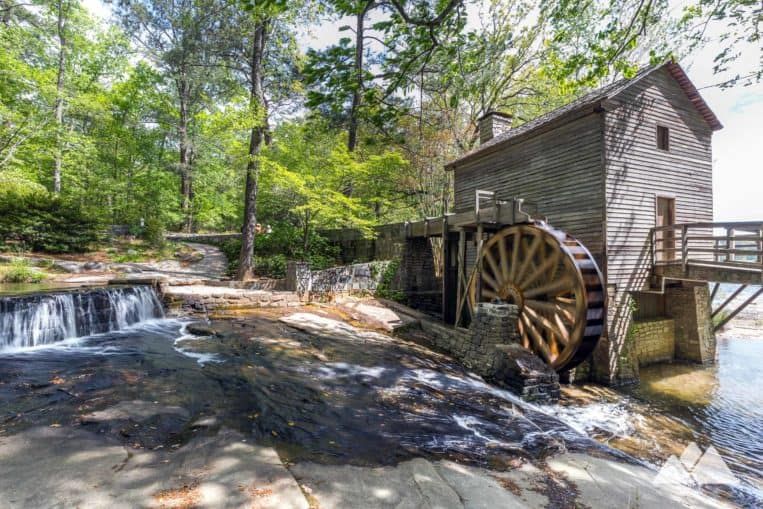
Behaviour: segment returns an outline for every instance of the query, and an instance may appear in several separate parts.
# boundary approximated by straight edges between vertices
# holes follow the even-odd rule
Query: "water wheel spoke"
[[[530,340],[523,324],[523,322],[520,318],[517,323],[517,325],[521,339],[522,345],[525,348],[530,349],[531,345]]]
[[[497,292],[500,292],[501,286],[491,275],[484,271],[481,273],[481,277],[483,281],[483,282],[487,283],[491,288]]]
[[[506,239],[502,239],[498,241],[499,253],[499,257],[502,279],[503,282],[509,281],[509,259],[506,246]]]
[[[522,314],[521,317],[525,329],[529,332],[529,336],[534,350],[542,356],[546,362],[550,363],[552,361],[552,357],[543,337],[533,324],[526,314]]]
[[[542,275],[547,272],[558,263],[561,257],[561,252],[555,251],[552,256],[547,258],[531,273],[518,284],[519,287],[524,290],[534,283]],[[548,280],[553,280],[553,278],[548,278]]]
[[[544,316],[539,314],[530,307],[525,306],[524,311],[529,317],[531,320],[545,329],[553,335],[564,345],[568,345],[570,338],[569,332],[564,325],[560,327]]]
[[[574,316],[575,308],[574,304],[562,303],[558,303],[533,299],[529,299],[525,301],[525,305],[548,313],[552,313],[565,318],[570,324],[574,323]]]
[[[516,278],[519,261],[522,239],[521,232],[518,228],[514,235],[514,240],[512,246],[512,252],[511,263],[509,267],[510,271],[507,281],[514,281]]]
[[[526,299],[531,299],[535,297],[547,295],[557,295],[566,291],[569,291],[574,288],[574,283],[571,277],[567,276],[565,277],[526,291],[524,295]]]
[[[483,295],[488,298],[488,299],[493,300],[495,299],[500,300],[500,298],[499,294],[491,290],[484,288],[483,289]]]
[[[523,260],[513,281],[522,280],[526,276],[526,272],[530,266],[530,265],[534,263],[534,258],[538,250],[543,243],[543,239],[539,236],[535,236],[525,253],[523,253]]]
[[[495,289],[499,289],[501,284],[503,282],[502,271],[498,266],[496,261],[494,257],[489,249],[485,249],[484,256],[486,261],[487,261],[495,281],[499,286],[499,287]]]

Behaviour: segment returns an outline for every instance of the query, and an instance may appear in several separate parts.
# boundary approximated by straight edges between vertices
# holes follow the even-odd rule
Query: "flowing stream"
[[[140,322],[163,316],[162,307],[154,290],[149,286],[109,287],[51,293],[0,297],[0,352],[18,350],[48,345],[63,341],[121,329]]]

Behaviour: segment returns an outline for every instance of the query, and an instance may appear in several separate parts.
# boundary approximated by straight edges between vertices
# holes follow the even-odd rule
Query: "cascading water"
[[[163,316],[162,306],[153,288],[149,286],[137,286],[133,287],[113,287],[93,289],[81,291],[6,297],[0,297],[0,350],[32,347],[54,343],[62,340],[118,330],[139,322]]]

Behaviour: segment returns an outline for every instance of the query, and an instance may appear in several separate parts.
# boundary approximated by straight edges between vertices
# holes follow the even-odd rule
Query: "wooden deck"
[[[657,276],[669,279],[753,285],[763,285],[763,222],[720,222],[718,223],[687,223],[655,228],[651,229],[651,237],[653,272]]]

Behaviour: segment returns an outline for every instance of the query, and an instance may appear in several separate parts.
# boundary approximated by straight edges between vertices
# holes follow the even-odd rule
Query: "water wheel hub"
[[[524,306],[524,297],[520,288],[510,283],[507,283],[503,285],[498,293],[501,301],[518,306],[521,310]]]

